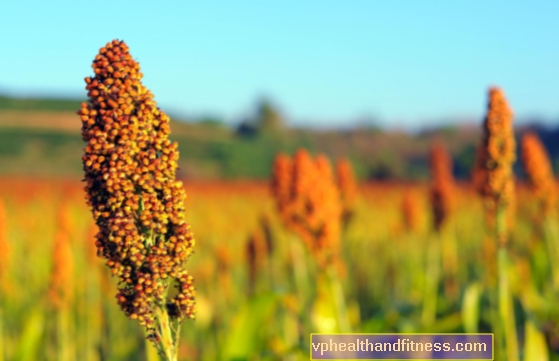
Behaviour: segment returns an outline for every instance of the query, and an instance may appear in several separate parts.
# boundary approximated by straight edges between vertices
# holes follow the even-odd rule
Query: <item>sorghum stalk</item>
[[[340,242],[341,220],[342,211],[340,194],[336,184],[330,162],[324,155],[318,155],[314,160],[305,149],[298,150],[291,161],[286,155],[279,155],[274,164],[272,180],[272,189],[280,215],[287,228],[297,234],[304,242],[318,264],[319,272],[328,280],[330,288],[335,294],[334,298],[338,312],[338,322],[345,330],[348,326],[347,312],[343,298],[343,293],[337,279],[337,273],[330,270],[340,259]],[[293,245],[294,257],[303,258],[295,245]],[[303,271],[295,268],[295,274],[302,278],[299,274]]]
[[[4,347],[4,334],[3,313],[3,309],[2,305],[0,305],[0,361],[4,361],[4,356],[5,352]]]
[[[521,149],[521,154],[523,166],[533,193],[537,198],[540,208],[538,217],[543,223],[544,236],[548,249],[553,279],[554,287],[559,288],[559,254],[559,243],[556,218],[557,193],[555,180],[549,156],[544,146],[538,136],[534,133],[530,132],[525,134],[522,138]],[[543,224],[537,221],[538,225]]]
[[[358,192],[357,184],[351,164],[348,159],[342,158],[337,161],[336,166],[336,173],[337,185],[339,189],[341,198],[342,212],[341,216],[342,220],[342,225],[344,229],[348,226],[355,212],[355,204],[357,200]]]
[[[268,272],[269,280],[269,284],[273,290],[274,286],[273,278],[271,272],[270,262],[271,244],[268,239],[269,235],[267,234],[266,223],[263,218],[262,218],[257,229],[249,236],[245,246],[245,255],[248,271],[248,291],[249,295],[253,295],[256,291],[258,277],[257,277],[260,272]]]
[[[514,178],[512,166],[516,159],[515,149],[516,145],[512,124],[512,113],[501,90],[497,88],[490,88],[489,93],[488,109],[483,128],[484,132],[483,141],[478,151],[476,163],[475,182],[479,192],[483,196],[486,212],[490,215],[489,219],[493,220],[493,232],[498,248],[497,254],[498,274],[498,304],[501,328],[504,333],[503,357],[510,361],[515,361],[519,360],[518,345],[512,297],[508,277],[508,251],[509,225],[511,219],[514,202]]]
[[[436,232],[440,234],[439,243],[441,250],[445,282],[444,284],[447,297],[454,298],[458,297],[458,261],[456,241],[455,237],[451,233],[452,222],[450,218],[453,207],[455,187],[452,169],[452,159],[442,142],[435,142],[432,146],[430,154],[430,166],[432,179],[430,190],[430,198],[434,221],[434,228]]]
[[[401,211],[403,223],[405,228],[408,233],[414,233],[418,231],[420,223],[419,214],[420,216],[421,208],[417,196],[411,189],[406,189],[404,192],[401,204]]]
[[[440,233],[435,233],[430,239],[428,244],[426,262],[426,270],[424,294],[424,300],[422,317],[422,321],[425,326],[430,326],[435,322],[436,317],[438,298],[438,288],[440,276],[440,269],[441,257],[440,248],[441,238]]]
[[[182,266],[192,253],[195,242],[190,227],[184,220],[184,201],[186,196],[181,182],[175,179],[179,154],[177,145],[168,139],[170,132],[169,117],[157,107],[152,94],[141,82],[142,75],[139,65],[131,56],[127,45],[122,41],[114,40],[101,48],[92,65],[95,75],[85,79],[89,100],[78,113],[82,121],[82,138],[87,143],[82,160],[85,174],[86,199],[99,230],[96,244],[99,256],[107,260],[106,264],[119,279],[117,302],[128,317],[135,320],[147,330],[149,340],[153,342],[164,360],[175,361],[177,357],[178,332],[174,332],[185,317],[194,319],[194,295],[193,279]],[[177,291],[175,296],[168,295],[168,288],[174,285]]]

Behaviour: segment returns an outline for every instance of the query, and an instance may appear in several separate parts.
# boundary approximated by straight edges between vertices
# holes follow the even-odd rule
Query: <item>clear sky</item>
[[[454,117],[478,119],[482,117],[485,109],[487,87],[495,83],[503,88],[517,117],[537,116],[559,121],[559,1],[463,1],[459,0],[359,1],[175,1],[22,1],[3,1],[0,7],[0,90],[17,95],[40,95],[85,97],[83,78],[92,74],[91,63],[99,48],[114,38],[125,40],[145,75],[144,83],[155,95],[160,106],[170,114],[214,115],[232,122],[252,111],[259,97],[268,96],[279,106],[291,123],[324,124],[344,124],[367,115],[379,118],[386,125],[412,126]]]

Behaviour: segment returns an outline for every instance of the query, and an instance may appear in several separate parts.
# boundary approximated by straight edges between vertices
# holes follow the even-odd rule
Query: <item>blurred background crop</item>
[[[198,320],[184,324],[180,360],[307,360],[309,332],[499,332],[492,309],[496,253],[485,224],[482,202],[471,182],[491,85],[501,87],[513,112],[516,161],[513,165],[516,188],[515,220],[510,227],[510,263],[506,271],[510,280],[511,306],[519,360],[559,360],[559,309],[557,305],[559,243],[555,213],[541,212],[520,144],[528,132],[540,140],[549,166],[552,192],[556,192],[559,167],[559,94],[559,3],[508,1],[387,1],[179,2],[148,3],[99,1],[93,3],[14,1],[0,5],[0,267],[0,360],[155,360],[139,328],[119,311],[110,273],[93,249],[94,225],[83,196],[81,120],[76,113],[87,99],[84,78],[93,75],[91,64],[99,49],[114,38],[124,40],[141,67],[144,85],[153,92],[159,107],[171,117],[171,139],[180,145],[179,174],[187,189],[187,218],[197,238],[196,252],[187,265],[198,287]],[[271,191],[274,161],[279,153],[291,156],[301,149],[328,157],[343,189],[336,166],[343,159],[355,184],[353,202],[341,222],[339,278],[323,280],[314,256],[283,218],[276,194]],[[429,190],[434,178],[430,152],[434,144],[441,144],[448,153],[455,205],[442,232]],[[71,292],[62,325],[48,314],[59,307],[52,299],[52,282],[63,282]],[[63,237],[71,245],[65,256],[55,252]],[[512,360],[504,345],[498,360]],[[441,242],[440,255],[433,251],[433,242]]]

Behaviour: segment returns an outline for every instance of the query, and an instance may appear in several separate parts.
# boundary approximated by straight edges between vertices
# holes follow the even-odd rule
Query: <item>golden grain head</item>
[[[92,65],[95,75],[85,79],[89,102],[83,104],[79,113],[82,123],[82,138],[87,143],[82,157],[85,176],[86,199],[99,229],[96,243],[99,255],[104,258],[112,273],[120,279],[117,301],[126,314],[148,328],[152,327],[154,320],[153,303],[166,303],[171,318],[180,320],[185,317],[194,318],[194,284],[183,265],[192,252],[195,241],[189,225],[185,223],[184,203],[186,196],[181,182],[176,180],[177,161],[179,157],[178,146],[168,139],[170,132],[169,117],[157,107],[152,94],[141,82],[142,76],[139,64],[132,57],[126,44],[122,41],[114,40],[101,48]],[[173,299],[166,301],[167,285],[172,279],[178,287],[178,294]]]
[[[273,189],[279,189],[279,184],[283,184],[283,192],[276,191],[274,195],[282,220],[287,228],[299,235],[318,259],[327,259],[332,255],[337,255],[339,246],[340,228],[340,221],[342,210],[339,191],[336,185],[331,164],[328,158],[323,155],[319,155],[314,158],[304,149],[299,149],[290,161],[283,156],[277,157],[272,178]]]
[[[422,208],[418,198],[417,194],[410,189],[406,189],[404,192],[401,204],[401,209],[403,221],[405,227],[408,232],[413,233],[419,231],[420,221],[420,216],[422,212]]]
[[[488,109],[483,128],[484,132],[481,146],[478,150],[476,164],[477,169],[476,181],[478,189],[485,198],[489,208],[496,209],[497,205],[506,206],[514,203],[514,178],[512,166],[516,159],[516,143],[514,135],[512,120],[513,114],[507,103],[503,92],[498,88],[491,88],[489,94]]]
[[[430,200],[432,208],[435,229],[440,229],[446,221],[452,210],[454,193],[454,180],[452,170],[452,159],[445,147],[441,142],[435,142],[432,146],[430,153],[430,166],[432,179],[430,189]]]
[[[521,145],[521,157],[523,166],[529,182],[534,192],[539,199],[541,203],[544,214],[554,209],[557,199],[557,193],[555,179],[548,152],[538,136],[534,133],[530,132],[525,134],[522,138]]]
[[[343,206],[343,212],[346,216],[353,212],[358,195],[358,188],[353,169],[349,160],[342,158],[337,161],[336,166],[336,176],[338,188],[339,188]]]

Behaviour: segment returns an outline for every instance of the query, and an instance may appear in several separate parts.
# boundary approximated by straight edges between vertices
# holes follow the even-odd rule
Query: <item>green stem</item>
[[[168,314],[164,305],[158,304],[155,308],[155,324],[157,340],[156,346],[163,361],[177,361],[177,351],[176,346],[178,346],[178,340],[174,339]]]
[[[330,265],[327,270],[328,278],[336,307],[339,323],[341,333],[347,333],[351,332],[351,329],[345,298],[341,284],[339,281],[336,270],[334,266]]]
[[[3,309],[1,305],[0,307],[0,361],[4,361],[4,353],[5,355],[4,346],[4,339],[3,326],[4,328],[3,321]]]
[[[306,296],[309,290],[308,272],[305,257],[304,250],[298,239],[292,239],[290,244],[291,248],[294,277],[298,293],[302,303],[306,305],[307,298]]]
[[[500,205],[497,211],[496,226],[496,231],[498,246],[498,273],[499,281],[498,285],[499,303],[499,314],[501,319],[502,329],[504,332],[504,353],[507,357],[507,361],[519,361],[517,334],[513,304],[508,277],[508,251],[506,246],[508,237],[506,224],[507,218],[506,210],[505,206]]]
[[[157,349],[149,340],[144,337],[144,348],[146,361],[156,361],[160,360]],[[148,334],[144,335],[147,336],[147,335]]]
[[[68,310],[64,309],[60,309],[56,312],[57,316],[57,343],[58,361],[69,361],[71,360],[69,347],[70,343],[68,328]]]
[[[556,261],[559,260],[559,242],[557,226],[554,218],[548,215],[546,217],[544,222],[545,232],[546,245],[548,249],[549,261],[551,268],[553,283],[555,289],[559,291],[559,262]]]
[[[445,289],[446,297],[453,301],[457,301],[459,290],[458,286],[460,278],[460,263],[458,260],[458,252],[454,224],[451,223],[446,225],[441,231],[441,247],[443,247],[443,255],[442,259],[445,272]]]
[[[425,284],[424,293],[425,291],[422,318],[423,326],[431,326],[434,322],[436,318],[438,291],[440,272],[440,235],[437,231],[435,238],[434,236],[429,243],[427,257]]]

